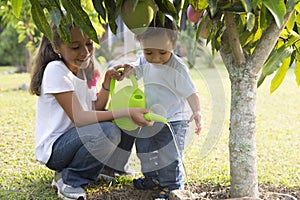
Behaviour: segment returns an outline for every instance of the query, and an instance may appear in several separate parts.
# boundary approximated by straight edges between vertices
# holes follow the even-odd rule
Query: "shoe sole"
[[[74,198],[70,198],[66,197],[62,194],[60,192],[57,184],[55,180],[53,180],[51,185],[53,189],[54,187],[57,192],[59,198],[65,200],[75,200]],[[80,197],[76,199],[77,200],[86,200],[86,198],[82,197]]]

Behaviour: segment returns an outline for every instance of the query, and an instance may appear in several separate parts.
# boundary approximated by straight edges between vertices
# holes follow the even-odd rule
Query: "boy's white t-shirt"
[[[53,143],[54,143],[56,139],[68,130],[74,127],[74,124],[67,115],[63,109],[56,100],[53,94],[71,91],[74,91],[82,106],[84,110],[91,110],[92,106],[92,96],[88,90],[87,84],[85,80],[80,79],[73,74],[62,61],[51,61],[47,66],[44,72],[41,88],[41,94],[38,98],[37,102],[36,119],[36,144],[35,153],[37,160],[43,163],[47,163],[51,155]]]
[[[136,75],[138,79],[143,77],[144,87],[144,91],[146,98],[146,107],[153,112],[164,116],[170,121],[189,120],[191,114],[191,110],[186,99],[191,95],[198,92],[195,86],[189,73],[188,69],[182,60],[174,54],[172,52],[172,55],[168,62],[162,65],[155,65],[147,62],[145,58],[142,55],[137,62],[133,63],[136,70]]]

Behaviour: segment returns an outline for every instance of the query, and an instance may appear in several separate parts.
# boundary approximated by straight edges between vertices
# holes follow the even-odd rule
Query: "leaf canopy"
[[[299,81],[299,50],[300,10],[299,0],[196,0],[150,0],[154,1],[157,7],[157,14],[163,22],[165,15],[169,15],[180,24],[182,11],[186,11],[189,4],[201,10],[207,10],[198,26],[195,39],[199,40],[201,29],[204,24],[210,24],[205,28],[208,29],[209,35],[206,42],[211,44],[213,54],[221,48],[221,39],[224,33],[226,25],[224,18],[224,12],[230,12],[235,14],[235,21],[241,45],[246,55],[251,55],[254,51],[258,43],[271,23],[276,22],[277,27],[283,27],[286,14],[291,11],[293,12],[284,29],[275,47],[264,64],[261,76],[258,85],[262,83],[265,77],[277,71],[276,79],[272,90],[282,83],[279,80],[288,66],[296,63],[295,73],[298,85]],[[112,32],[116,35],[118,27],[116,21],[120,14],[122,5],[126,1],[132,1],[135,9],[140,0],[88,0],[94,9],[87,12],[82,5],[87,1],[79,0],[30,0],[32,17],[38,29],[51,39],[52,35],[50,27],[50,21],[53,21],[58,27],[59,34],[65,42],[70,42],[70,33],[68,29],[68,23],[73,22],[93,40],[98,43],[98,34],[92,22],[91,15],[98,15],[98,21],[100,25],[108,24]],[[13,14],[18,17],[22,9],[23,0],[12,0]],[[286,58],[292,55],[291,50],[294,54],[289,63]]]

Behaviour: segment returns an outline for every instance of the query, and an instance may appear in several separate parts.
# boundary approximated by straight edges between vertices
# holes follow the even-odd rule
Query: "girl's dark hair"
[[[136,35],[137,40],[140,41],[157,35],[162,33],[166,33],[171,40],[173,44],[176,44],[178,35],[178,31],[176,23],[170,19],[171,18],[165,16],[164,19],[164,23],[162,23],[158,15],[156,15],[156,16],[149,25],[145,32],[144,32],[140,34]]]
[[[45,36],[43,36],[35,55],[33,65],[31,76],[31,80],[29,90],[30,93],[35,95],[40,96],[41,92],[41,86],[44,72],[46,67],[49,62],[56,60],[60,60],[60,58],[58,54],[53,51],[52,45],[49,39]],[[57,29],[55,25],[52,25],[53,39],[53,45],[58,46],[60,45],[61,40],[58,35],[57,33]]]
[[[62,42],[63,42],[58,33],[56,25],[53,22],[51,25],[53,36],[53,40],[51,44],[51,41],[45,36],[43,36],[39,46],[36,53],[33,64],[33,69],[31,75],[31,80],[29,90],[30,93],[34,95],[40,96],[41,94],[41,86],[44,73],[46,67],[49,62],[57,60],[61,60],[61,59],[57,53],[53,50],[53,46],[55,47],[59,47]],[[93,58],[89,66],[85,70],[86,76],[88,80],[92,80],[92,74],[94,71],[94,61]],[[70,30],[73,27],[75,26],[70,26]]]

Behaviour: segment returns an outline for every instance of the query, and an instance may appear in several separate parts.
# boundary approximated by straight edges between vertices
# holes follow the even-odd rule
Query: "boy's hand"
[[[191,123],[194,119],[195,120],[196,130],[195,128],[195,133],[198,135],[200,135],[203,125],[203,123],[202,116],[200,112],[196,112],[190,117],[190,121]]]
[[[123,66],[124,70],[123,70],[121,79],[121,81],[124,77],[129,78],[129,76],[133,74],[134,75],[136,75],[136,72],[134,67],[128,64],[124,64]]]

